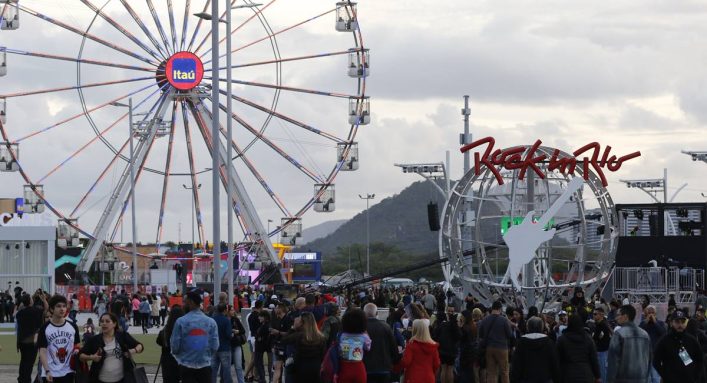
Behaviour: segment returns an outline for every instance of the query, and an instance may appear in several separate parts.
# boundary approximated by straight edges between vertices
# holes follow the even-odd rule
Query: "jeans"
[[[206,367],[199,369],[194,369],[183,366],[180,366],[180,373],[182,377],[182,383],[211,383],[211,367]]]
[[[263,383],[269,382],[265,379],[265,375],[264,356],[265,352],[259,350],[254,353],[255,368],[257,372],[258,378],[258,382]]]
[[[235,367],[236,375],[236,383],[245,383],[244,374],[243,358],[242,356],[243,350],[241,345],[236,347],[232,348],[232,360]]]
[[[219,375],[221,376],[221,383],[232,383],[231,368],[230,370],[231,360],[231,350],[227,351],[220,351],[213,355],[212,360],[212,373],[211,382],[216,383]]]
[[[659,383],[661,382],[661,378],[659,374],[655,368],[651,367],[650,372],[650,382],[653,383]]]
[[[35,361],[37,356],[38,350],[33,343],[20,343],[19,348],[21,356],[19,367],[18,383],[30,383],[32,380],[32,373]]]
[[[608,351],[604,351],[602,352],[597,352],[600,374],[602,382],[602,383],[606,383],[607,381],[608,356]]]

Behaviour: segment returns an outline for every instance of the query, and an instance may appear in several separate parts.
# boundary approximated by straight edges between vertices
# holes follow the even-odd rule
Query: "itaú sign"
[[[621,156],[611,155],[612,146],[606,146],[602,151],[602,146],[596,142],[589,143],[572,152],[572,156],[567,156],[558,149],[552,149],[551,156],[538,150],[543,142],[539,139],[530,147],[520,146],[503,149],[495,149],[495,139],[491,137],[485,137],[464,146],[459,150],[463,153],[486,144],[486,148],[482,153],[474,152],[474,170],[476,175],[480,174],[482,166],[488,168],[495,177],[499,185],[505,184],[497,167],[503,167],[509,170],[519,169],[518,179],[522,180],[528,170],[532,171],[541,178],[545,178],[545,175],[538,165],[547,164],[548,171],[558,170],[563,174],[573,174],[578,164],[581,163],[584,179],[587,180],[592,169],[601,180],[605,188],[608,184],[605,174],[605,170],[612,172],[618,171],[624,162],[640,156],[640,151]]]

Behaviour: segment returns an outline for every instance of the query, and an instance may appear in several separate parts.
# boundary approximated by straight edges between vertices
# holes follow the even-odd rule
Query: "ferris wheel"
[[[220,36],[232,35],[233,45],[229,53],[225,48],[226,36],[219,41],[220,57],[216,63],[212,61],[210,10],[211,0],[58,0],[0,0],[0,143],[0,172],[18,172],[24,185],[25,213],[40,213],[47,209],[58,217],[58,241],[61,246],[78,246],[80,233],[89,240],[77,268],[87,272],[104,245],[118,241],[132,192],[137,203],[141,237],[159,245],[164,242],[166,228],[174,233],[175,222],[193,203],[196,241],[206,242],[201,181],[211,176],[212,153],[219,147],[221,188],[229,181],[235,192],[231,202],[241,234],[237,240],[248,244],[264,261],[279,262],[270,238],[294,246],[302,231],[302,216],[311,209],[319,213],[335,211],[335,180],[339,172],[358,170],[359,157],[356,137],[359,127],[370,123],[370,101],[366,93],[366,79],[369,74],[369,54],[360,31],[356,2],[301,2],[289,0],[270,0],[258,5],[250,0],[223,1],[233,9],[233,20],[227,24],[225,11],[220,17]],[[213,70],[220,70],[220,134],[215,140],[211,133]],[[226,93],[227,56],[232,57],[233,93]],[[225,123],[231,118],[234,138],[228,143]],[[230,96],[234,106],[230,117],[224,101]],[[271,229],[269,218],[279,214],[280,221]],[[231,146],[233,158],[226,157],[226,147]]]

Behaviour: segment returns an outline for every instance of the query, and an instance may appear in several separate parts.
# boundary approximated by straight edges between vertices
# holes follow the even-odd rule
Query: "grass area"
[[[135,359],[137,364],[157,365],[159,362],[161,352],[161,348],[156,344],[156,334],[141,335],[134,335],[134,337],[144,345],[145,349],[142,353],[137,355]],[[0,338],[0,346],[2,347],[2,351],[0,351],[0,365],[18,365],[20,360],[20,355],[16,350],[16,337],[12,335],[2,335]],[[246,353],[246,361],[250,356],[250,355],[247,345],[244,349]]]

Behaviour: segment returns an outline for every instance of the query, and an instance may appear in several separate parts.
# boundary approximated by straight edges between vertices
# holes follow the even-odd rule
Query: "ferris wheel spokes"
[[[199,51],[207,41],[212,35],[212,31],[213,30],[209,29],[206,35],[205,35],[200,43],[193,52],[197,55]],[[225,17],[228,10],[224,10],[219,17],[219,21],[224,20]],[[229,7],[233,7],[236,1],[237,0],[231,0]],[[203,57],[203,54],[202,56],[199,57]],[[205,13],[207,13],[206,10]]]
[[[42,53],[19,50],[4,47],[0,47],[0,51],[12,54],[56,60],[75,62],[77,63],[111,67],[130,70],[150,72],[156,72],[156,68],[150,68],[127,65],[79,58]]]
[[[126,0],[120,0],[125,9],[130,15],[136,23],[153,45],[160,53],[164,60],[170,55],[165,51],[167,47],[162,47],[158,41],[152,34],[145,24],[139,16],[137,12],[128,4]]]
[[[86,272],[89,270],[105,239],[110,225],[114,220],[119,211],[118,204],[127,199],[129,192],[133,192],[130,183],[130,168],[135,164],[139,164],[141,170],[142,170],[158,129],[152,128],[158,121],[162,119],[167,110],[168,102],[174,92],[169,91],[161,95],[160,100],[152,107],[151,112],[156,109],[152,121],[148,130],[148,134],[141,136],[136,146],[132,161],[124,169],[115,189],[114,189],[93,233],[94,240],[90,241],[76,269]],[[150,113],[147,114],[142,121],[146,121]]]
[[[153,87],[155,85],[151,84],[132,92],[121,96],[104,103],[80,113],[67,118],[59,122],[49,126],[45,128],[40,129],[34,132],[24,136],[12,142],[18,143],[37,135],[45,132],[67,123],[92,112],[108,106],[112,103],[117,102],[124,99]]]
[[[154,76],[147,77],[133,78],[124,80],[120,80],[85,84],[74,86],[55,88],[44,89],[32,91],[18,92],[17,93],[5,94],[0,95],[0,98],[11,98],[28,96],[48,93],[52,93],[70,90],[84,89],[88,88],[97,87],[120,84],[142,81],[150,80],[154,80]]]
[[[260,16],[264,10],[265,10],[272,4],[278,0],[272,0],[262,7],[257,7],[253,14],[239,25],[231,30],[229,34],[233,35],[239,30],[249,23],[253,19]],[[209,53],[213,50],[213,46],[200,55],[202,59]],[[224,36],[219,42],[220,45],[225,42],[228,36]]]
[[[257,44],[261,42],[275,37],[285,32],[310,22],[336,11],[336,8],[329,10],[324,12],[313,17],[297,23],[276,32],[271,33],[263,37],[239,47],[232,50],[229,54],[232,54]],[[229,52],[219,56],[219,59],[224,58]],[[203,61],[204,65],[212,62],[212,60]]]
[[[252,107],[256,109],[285,121],[328,139],[336,143],[344,142],[345,140],[338,137],[332,134],[298,121],[288,116],[282,114],[275,111],[233,94],[230,96],[235,100]],[[227,91],[221,90],[221,94],[227,95]]]
[[[118,151],[111,160],[91,186],[89,189],[79,201],[76,206],[69,215],[69,217],[75,217],[75,215],[80,208],[85,202],[90,194],[95,188],[100,181],[104,178],[107,173],[112,167],[120,156],[121,154],[127,147],[130,139],[128,137]]]
[[[350,50],[318,54],[308,55],[288,58],[263,61],[233,65],[231,67],[232,69],[236,69],[256,66],[289,62],[319,58],[329,57],[333,56],[340,55],[350,54],[352,50],[348,49]],[[221,71],[228,70],[227,66],[220,66],[218,69]],[[212,72],[214,68],[209,68],[204,70],[204,72]],[[357,47],[352,49],[358,49]]]
[[[231,118],[268,146],[275,151],[275,152],[288,161],[299,170],[313,180],[318,183],[324,182],[318,174],[303,165],[288,154],[275,143],[253,127],[247,122],[241,118],[234,112],[231,117]],[[226,107],[221,104],[219,108],[223,111],[226,111]],[[211,101],[209,97],[209,101]]]
[[[161,22],[159,16],[158,16],[153,3],[152,0],[146,0],[149,9],[151,14],[159,33],[162,40],[163,46],[169,55],[177,52],[170,52],[170,45],[168,41],[167,37]]]
[[[21,10],[32,15],[78,35],[92,40],[107,47],[144,62],[152,65],[157,66],[157,63],[145,57],[128,50],[117,45],[109,42],[94,35],[76,28],[58,20],[33,10],[22,5],[19,6]]]
[[[186,41],[186,37],[188,28],[188,20],[190,15],[191,5],[191,0],[186,0],[184,16],[183,20],[183,24],[181,37],[181,41],[179,47],[180,51],[184,50]]]
[[[163,223],[166,204],[167,193],[169,184],[171,163],[172,161],[174,137],[176,120],[177,102],[173,102],[172,117],[170,125],[170,129],[167,154],[163,179],[162,194],[160,206],[160,212],[158,216],[158,225],[156,241],[156,247],[158,253],[162,239]]]
[[[160,53],[156,52],[141,41],[135,36],[110,17],[103,12],[102,8],[99,8],[92,3],[88,0],[81,0],[87,7],[97,14],[112,26],[126,37],[132,41],[146,52],[150,54],[153,58],[159,62],[165,59],[165,56]]]
[[[238,207],[237,213],[245,235],[251,242],[260,244],[259,249],[268,260],[275,265],[279,265],[280,261],[267,233],[261,221],[245,187],[241,179],[232,162],[225,158],[226,149],[223,145],[218,137],[211,137],[208,131],[207,113],[204,112],[205,104],[201,102],[197,98],[193,96],[189,98],[189,105],[205,140],[208,149],[213,156],[214,145],[220,145],[219,151],[221,158],[219,159],[224,166],[219,173],[221,177],[221,181],[225,186],[226,180],[224,169],[229,172],[229,178],[233,192],[233,201],[229,201],[233,207]],[[284,281],[286,280],[281,268],[280,274]]]
[[[172,40],[172,44],[173,52],[177,52],[177,36],[175,20],[174,13],[173,0],[167,0],[168,9],[169,15],[170,27]]]
[[[232,148],[237,152],[237,157],[242,159],[244,163],[251,173],[258,181],[258,182],[284,215],[291,216],[291,215],[279,196],[273,191],[260,173],[248,158],[245,153],[236,142],[234,138],[231,142]],[[227,132],[220,123],[219,129],[223,138],[227,138]],[[207,110],[206,113],[210,119],[212,115],[211,112]],[[224,109],[223,105],[221,103],[221,109]]]
[[[199,31],[200,31],[201,26],[205,19],[199,18],[199,21],[198,21],[193,33],[189,44],[186,50],[188,51],[192,51],[192,48],[194,44]],[[207,0],[202,12],[202,13],[206,13],[209,9],[211,2],[211,0]]]
[[[185,101],[181,101],[181,105],[182,115],[185,132],[187,151],[189,163],[192,196],[194,203],[194,207],[198,230],[198,234],[200,243],[204,243],[203,240],[205,238],[201,210],[201,205],[198,191],[200,186],[197,181],[195,170],[195,166],[190,127],[188,117],[189,112]]]

